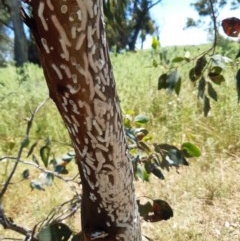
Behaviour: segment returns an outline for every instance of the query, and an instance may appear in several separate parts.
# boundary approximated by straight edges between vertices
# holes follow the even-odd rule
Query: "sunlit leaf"
[[[152,45],[151,46],[153,50],[157,50],[160,46],[160,43],[158,39],[156,38],[158,37],[153,36],[152,39]]]
[[[44,185],[51,186],[53,182],[54,176],[52,173],[41,173],[40,177],[39,178],[41,179],[41,183]]]
[[[183,61],[187,58],[181,57],[176,57],[171,61],[174,63],[178,63]]]
[[[30,188],[31,186],[32,190],[35,189],[43,191],[45,191],[45,189],[43,187],[42,183],[40,181],[36,180],[32,180],[30,184]]]
[[[225,68],[225,64],[231,63],[232,61],[231,59],[225,56],[218,54],[211,56],[211,58],[213,62],[216,66],[221,67],[223,69]]]
[[[70,162],[71,161],[73,157],[67,154],[61,157],[63,161],[68,162]]]
[[[218,96],[217,93],[213,87],[211,83],[208,82],[208,93],[211,98],[216,101],[218,100]]]
[[[182,150],[183,150],[186,157],[197,157],[201,156],[201,152],[199,148],[193,144],[188,142],[186,142],[182,144]]]
[[[147,115],[140,114],[138,115],[134,118],[134,122],[137,123],[144,124],[148,122],[149,121],[149,117],[145,116]]]
[[[149,179],[149,174],[146,170],[144,166],[140,165],[137,165],[137,167],[136,176],[140,178],[142,181],[147,181],[148,183]]]
[[[40,231],[37,236],[39,241],[68,241],[72,233],[72,232],[69,227],[65,224],[61,223],[55,223],[40,230]]]

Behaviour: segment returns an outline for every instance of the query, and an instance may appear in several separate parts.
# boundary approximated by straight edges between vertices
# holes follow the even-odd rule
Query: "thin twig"
[[[37,113],[40,109],[46,102],[48,99],[48,98],[45,100],[37,106],[37,107],[33,112],[27,123],[27,125],[24,137],[21,143],[21,145],[18,152],[16,159],[15,165],[14,165],[12,170],[0,193],[0,201],[1,201],[4,195],[7,190],[9,183],[10,183],[13,176],[15,172],[20,161],[21,156],[24,148],[25,146],[25,144],[28,140],[30,131],[33,121],[34,118]]]

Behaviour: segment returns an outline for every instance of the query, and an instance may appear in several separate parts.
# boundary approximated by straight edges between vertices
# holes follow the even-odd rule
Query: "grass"
[[[143,113],[149,116],[151,120],[147,127],[152,135],[154,142],[179,145],[187,140],[201,147],[202,156],[197,159],[190,160],[191,165],[180,169],[178,174],[175,169],[165,174],[166,180],[160,181],[152,176],[149,183],[136,182],[137,196],[146,196],[166,200],[174,210],[174,217],[167,221],[156,223],[142,223],[142,232],[156,241],[206,241],[210,240],[217,241],[235,241],[240,240],[240,223],[239,208],[240,190],[239,186],[240,176],[240,161],[239,157],[240,149],[240,128],[239,124],[240,114],[235,88],[234,75],[236,71],[228,67],[225,72],[226,80],[221,86],[214,86],[218,92],[219,100],[213,103],[209,117],[204,117],[202,111],[202,101],[197,99],[196,89],[188,78],[188,72],[193,63],[179,67],[183,81],[180,96],[170,95],[165,90],[157,91],[157,79],[165,70],[162,66],[152,67],[153,54],[149,51],[111,55],[119,95],[123,112],[133,110],[136,114]],[[49,95],[40,69],[32,65],[26,65],[22,74],[17,74],[16,69],[11,66],[0,69],[0,113],[2,117],[0,128],[0,156],[15,155],[21,142],[26,126],[26,120],[34,108]],[[51,208],[71,198],[74,192],[68,187],[67,183],[59,179],[55,179],[53,186],[47,187],[45,192],[30,189],[29,181],[38,178],[40,171],[30,166],[20,164],[18,171],[14,177],[4,198],[3,202],[7,216],[12,217],[15,222],[31,228],[38,222],[47,216]],[[30,136],[30,143],[23,156],[25,158],[31,144],[38,140],[38,145],[35,152],[44,144],[47,137],[52,137],[52,156],[59,156],[71,150],[69,138],[54,104],[49,100],[36,116]],[[204,50],[207,46],[202,46],[198,48],[194,47],[172,48],[167,49],[170,58],[176,55],[182,56],[185,50],[189,50],[194,56]],[[9,160],[0,162],[0,183],[4,182],[14,162]],[[19,237],[16,234],[0,227],[0,237]],[[77,231],[79,224],[79,216],[77,215],[68,221],[71,227]],[[22,179],[21,174],[28,167],[30,171],[30,179]],[[71,177],[76,171],[73,162],[69,167]],[[217,51],[223,52],[223,48]]]

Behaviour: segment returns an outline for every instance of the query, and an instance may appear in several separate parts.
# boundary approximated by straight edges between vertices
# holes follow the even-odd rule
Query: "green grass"
[[[160,181],[152,176],[149,183],[136,182],[137,195],[163,199],[169,202],[174,210],[174,217],[166,222],[152,223],[142,222],[142,232],[156,241],[183,241],[187,240],[198,241],[219,241],[240,240],[240,227],[239,204],[240,195],[239,182],[240,160],[238,156],[240,152],[240,128],[239,123],[240,113],[235,86],[234,75],[236,71],[229,67],[225,70],[226,82],[219,86],[214,86],[218,92],[219,98],[218,102],[212,101],[212,108],[208,118],[203,116],[202,107],[202,101],[197,99],[196,87],[188,80],[188,72],[194,63],[183,65],[178,68],[182,77],[182,88],[180,96],[170,95],[165,90],[157,91],[157,81],[159,76],[166,71],[162,66],[152,67],[153,54],[149,51],[111,55],[115,78],[123,112],[133,110],[136,114],[143,113],[151,117],[147,127],[153,138],[153,142],[180,145],[184,142],[189,141],[200,147],[203,155],[199,158],[190,160],[190,166],[179,169],[179,173],[174,169],[168,173],[164,172],[166,180]],[[1,117],[0,134],[0,156],[16,155],[26,128],[26,119],[39,103],[48,97],[48,91],[41,70],[37,66],[27,65],[21,75],[17,74],[16,69],[11,66],[0,69],[0,113]],[[21,174],[24,169],[29,168],[31,176],[30,180],[38,178],[40,172],[33,167],[20,164],[18,172],[16,173],[3,201],[7,215],[12,217],[15,222],[31,228],[48,214],[52,207],[66,200],[70,199],[73,193],[63,181],[56,179],[53,186],[47,187],[45,192],[31,191],[28,180],[22,180]],[[71,149],[69,138],[61,119],[54,105],[50,99],[36,116],[30,135],[30,146],[38,140],[37,152],[48,136],[52,139],[52,156],[60,156]],[[193,56],[205,50],[208,46],[192,47],[182,48],[171,48],[167,49],[170,58],[184,55],[184,50],[189,50]],[[0,162],[0,183],[4,182],[12,167],[13,161]],[[79,215],[68,221],[74,230],[78,230]],[[0,227],[0,236],[17,237],[17,235]],[[74,162],[70,167],[70,177],[76,172]],[[29,148],[26,148],[23,158],[27,159],[26,155]],[[225,49],[218,49],[221,54]]]

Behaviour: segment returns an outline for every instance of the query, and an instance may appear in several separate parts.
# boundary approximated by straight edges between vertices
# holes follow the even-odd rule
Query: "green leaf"
[[[189,72],[189,77],[192,82],[196,82],[200,77],[202,75],[196,75],[195,70],[195,68],[192,68]]]
[[[168,75],[167,74],[163,74],[159,77],[158,82],[158,90],[165,89],[169,88],[168,87],[168,85],[167,81]]]
[[[199,82],[198,89],[198,99],[199,97],[203,98],[204,96],[205,89],[206,81],[204,77],[205,76],[202,76]]]
[[[139,114],[141,115],[137,115],[134,119],[135,124],[136,123],[143,124],[147,123],[149,120],[150,119],[146,116],[142,114]]]
[[[40,155],[43,162],[46,168],[47,166],[48,168],[48,162],[50,154],[51,148],[48,146],[43,146],[40,150]]]
[[[45,191],[45,189],[43,187],[41,182],[37,180],[32,180],[30,184],[30,188],[31,186],[32,190],[35,189],[43,191]]]
[[[179,77],[179,78],[175,85],[175,92],[178,96],[180,94],[181,86],[182,80],[181,82],[181,77]]]
[[[148,162],[145,164],[145,168],[148,173],[151,173],[157,177],[162,180],[164,179],[164,176],[161,171],[155,163]]]
[[[140,204],[140,200],[137,200],[137,202],[139,213],[141,217],[145,217],[147,215],[151,212],[152,212],[152,208],[153,208],[151,203],[149,201],[144,204]]]
[[[179,167],[181,165],[188,165],[188,163],[185,158],[182,152],[183,151],[178,150],[175,146],[175,148],[170,149],[167,154],[166,153],[165,159],[169,164],[170,166],[174,166]]]
[[[30,169],[27,169],[22,172],[22,176],[24,179],[28,179],[30,175],[29,170]]]
[[[63,162],[61,163],[56,165],[54,171],[60,174],[68,174],[69,173],[67,169],[66,168],[65,162]]]
[[[210,97],[216,101],[218,100],[218,96],[217,93],[211,84],[211,83],[208,82],[208,93]]]
[[[236,77],[236,88],[238,96],[238,104],[240,101],[240,68],[237,72]]]
[[[183,61],[187,59],[183,57],[175,57],[172,61],[172,63],[178,63]]]
[[[225,79],[223,75],[217,73],[211,72],[210,73],[209,71],[208,76],[211,80],[212,82],[218,85],[220,85],[223,81],[224,83]]]
[[[153,36],[152,39],[152,45],[151,46],[153,50],[157,50],[160,46],[160,43],[158,39],[156,38],[158,37]]]
[[[210,71],[210,72],[214,73],[219,74],[222,72],[223,68],[219,66],[213,66]]]
[[[39,165],[39,163],[35,155],[33,153],[32,157],[32,161],[38,165]]]
[[[30,148],[27,155],[27,158],[33,153],[34,149],[37,145],[37,142],[34,142]]]
[[[139,148],[145,152],[145,153],[149,154],[151,150],[147,144],[143,141],[139,141],[138,144],[138,148]]]
[[[177,82],[179,79],[179,72],[176,70],[173,71],[168,75],[167,79],[167,83],[168,89],[170,92],[175,89],[175,86]]]
[[[197,60],[194,70],[196,75],[196,76],[200,76],[202,73],[202,72],[204,69],[207,63],[207,61],[205,55],[204,55]]]
[[[209,98],[206,96],[204,96],[204,109],[203,107],[204,111],[204,115],[206,118],[211,108]]]
[[[72,233],[72,232],[68,226],[62,223],[56,223],[42,229],[38,234],[37,239],[38,237],[39,241],[68,241]]]
[[[43,173],[39,176],[41,177],[41,181],[43,182],[40,182],[44,185],[51,186],[53,182],[54,176],[52,173]]]
[[[199,157],[201,156],[201,152],[199,148],[193,144],[188,142],[186,142],[182,144],[182,150],[183,150],[186,157]]]
[[[149,172],[148,174],[144,166],[140,165],[137,165],[137,167],[136,176],[138,177],[143,181],[149,182]]]
[[[154,59],[152,64],[154,68],[155,66],[155,68],[158,67],[158,64],[156,60]]]

